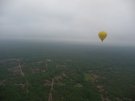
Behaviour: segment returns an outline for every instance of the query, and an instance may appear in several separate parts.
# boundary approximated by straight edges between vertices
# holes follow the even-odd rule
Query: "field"
[[[100,46],[88,45],[67,44],[55,43],[48,43],[14,42],[6,42],[4,43],[0,43],[0,101],[135,101],[135,55],[134,53],[135,49],[131,47],[124,47],[106,46],[98,45]]]

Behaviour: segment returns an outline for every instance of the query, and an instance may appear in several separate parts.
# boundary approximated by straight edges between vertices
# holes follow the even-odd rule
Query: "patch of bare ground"
[[[0,86],[5,86],[5,84],[6,80],[0,80]]]
[[[55,80],[55,85],[62,86],[64,85],[63,81],[65,76],[67,75],[64,73],[62,73],[62,74],[54,77],[53,80]],[[53,81],[50,80],[44,80],[43,83],[44,86],[51,86],[51,82]]]
[[[25,84],[23,83],[18,83],[20,84],[15,84],[15,86],[18,86],[22,88],[25,88]]]
[[[107,96],[103,95],[101,95],[101,100],[104,101],[111,101]]]
[[[41,69],[39,68],[32,68],[32,70],[31,70],[33,74],[38,73],[42,72],[41,71]]]
[[[67,66],[63,64],[58,64],[57,63],[56,68],[65,68]]]
[[[51,84],[50,93],[49,91],[48,101],[53,101],[53,95],[52,95],[54,83],[54,79],[52,79]]]
[[[94,84],[100,94],[101,98],[102,101],[111,101],[109,97],[108,98],[108,93],[104,86],[98,82],[101,78],[100,76],[95,73],[91,72],[88,74],[86,75],[89,76],[89,80]]]
[[[26,92],[26,95],[29,91],[28,86],[28,82],[24,82],[26,83],[17,83],[14,85],[19,87]]]
[[[74,85],[74,87],[80,88],[84,86],[83,85],[79,83],[76,83],[78,84]]]
[[[51,86],[51,81],[49,80],[44,80],[43,83],[44,86]]]
[[[103,85],[97,85],[96,87],[101,96],[102,101],[111,101],[109,97],[108,98],[108,93],[105,89]]]
[[[8,69],[9,73],[10,72],[15,76],[17,76],[21,74],[20,72],[20,68],[19,70],[18,66],[15,67],[11,68]]]

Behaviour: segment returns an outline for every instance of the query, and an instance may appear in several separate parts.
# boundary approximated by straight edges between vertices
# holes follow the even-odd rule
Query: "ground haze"
[[[74,44],[64,43],[49,42],[43,43],[39,42],[7,41],[2,41],[0,44],[0,100],[3,101],[134,101],[135,99],[135,68],[135,55],[134,53],[135,49],[132,47],[125,47],[97,45]]]

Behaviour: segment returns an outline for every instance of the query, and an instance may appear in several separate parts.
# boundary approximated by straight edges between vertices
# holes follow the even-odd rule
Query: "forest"
[[[135,55],[134,53],[135,49],[131,47],[102,46],[90,45],[63,44],[59,43],[41,43],[37,44],[33,43],[20,42],[20,43],[13,42],[11,43],[0,43],[0,101],[135,101]]]

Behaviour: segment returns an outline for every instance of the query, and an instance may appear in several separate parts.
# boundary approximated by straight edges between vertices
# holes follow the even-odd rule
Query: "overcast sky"
[[[118,44],[125,45],[123,44],[134,45],[135,43],[135,1],[133,0],[0,0],[0,39],[12,39],[45,40],[52,40],[67,41],[74,42],[74,41],[78,42],[99,43],[98,34],[99,31],[104,31],[108,32],[108,36],[106,40],[105,39],[105,43],[114,44]]]

